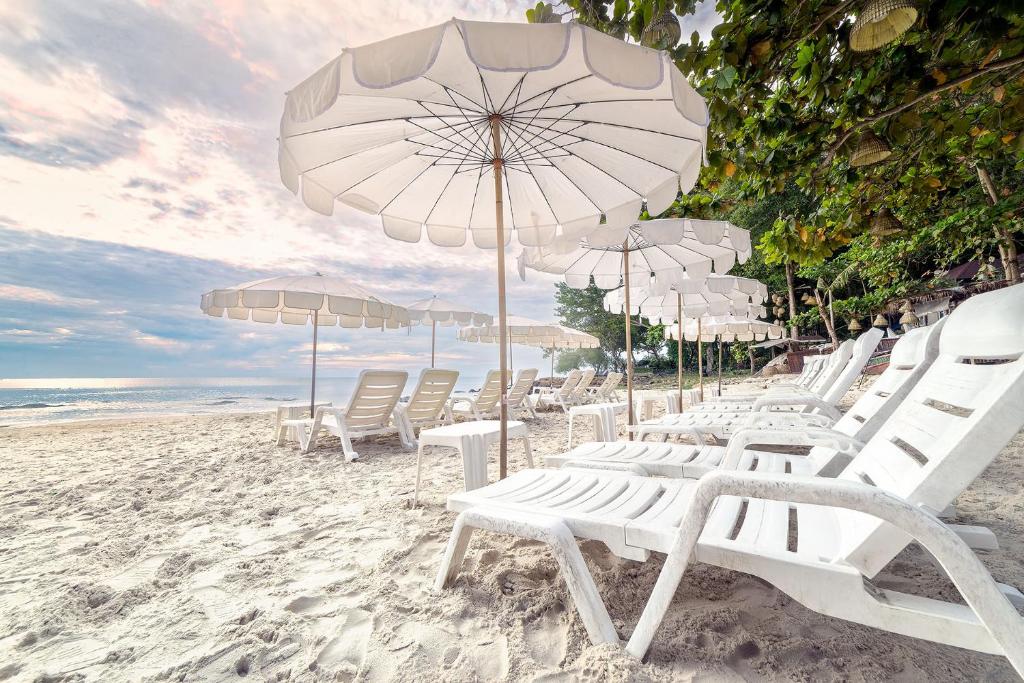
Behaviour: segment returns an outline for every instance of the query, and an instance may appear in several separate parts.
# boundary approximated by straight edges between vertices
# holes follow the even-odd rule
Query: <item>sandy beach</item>
[[[455,515],[445,511],[445,496],[462,488],[461,463],[448,451],[438,451],[427,460],[422,508],[410,508],[416,458],[390,437],[360,443],[361,461],[345,463],[333,438],[309,455],[273,444],[271,414],[255,414],[96,422],[5,429],[0,437],[0,681],[225,681],[248,677],[266,681],[415,680],[643,681],[648,680],[1017,680],[1005,659],[920,641],[817,615],[758,579],[700,564],[690,569],[644,664],[609,646],[591,647],[551,558],[543,546],[485,533],[476,534],[455,588],[438,595],[428,591]],[[1024,503],[1019,466],[1024,447],[1020,434],[957,503],[960,522],[990,526],[1002,547],[979,555],[998,581],[1024,587]],[[597,542],[582,547],[621,636],[630,634],[660,570],[661,559],[642,564],[616,558]],[[910,547],[879,576],[877,584],[949,599],[956,593],[918,549]],[[534,450],[539,457],[565,449],[567,420],[561,413],[545,413],[529,423]],[[525,467],[522,452],[512,445],[510,470]]]

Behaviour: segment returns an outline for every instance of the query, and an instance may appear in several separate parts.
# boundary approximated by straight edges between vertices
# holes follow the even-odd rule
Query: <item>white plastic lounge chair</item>
[[[850,353],[841,367],[822,370],[810,390],[763,396],[750,404],[735,404],[720,412],[708,410],[691,410],[683,413],[667,415],[658,420],[641,422],[634,429],[641,441],[649,434],[667,435],[672,434],[688,435],[698,443],[706,443],[709,436],[719,439],[727,439],[738,429],[744,427],[750,412],[799,412],[809,416],[799,418],[799,422],[814,426],[831,426],[842,417],[837,406],[861,373],[882,335],[880,330],[873,328],[850,345]],[[783,424],[787,418],[772,417]]]
[[[618,399],[617,389],[623,377],[623,373],[609,372],[602,383],[596,388],[592,387],[584,398],[584,402],[595,403],[616,402]]]
[[[395,407],[396,420],[401,430],[403,444],[410,448],[416,447],[416,430],[443,424],[450,424],[453,420],[448,402],[459,376],[459,371],[438,369],[424,369],[421,373],[417,384],[408,402],[399,402]]]
[[[397,433],[401,436],[403,432],[396,423],[392,423],[392,415],[408,380],[408,373],[403,371],[365,370],[360,373],[355,389],[346,407],[318,407],[312,419],[288,420],[283,421],[278,436],[278,445],[283,444],[289,427],[295,428],[298,434],[302,452],[307,453],[315,448],[319,434],[322,429],[340,438],[346,460],[351,461],[359,457],[352,445],[352,439],[373,435]]]
[[[837,479],[716,471],[695,480],[674,480],[582,470],[525,470],[488,487],[449,496],[448,508],[459,512],[434,588],[441,589],[455,579],[474,529],[479,528],[549,543],[592,642],[620,642],[573,536],[600,541],[621,557],[644,561],[653,552],[667,553],[667,559],[625,650],[639,658],[646,653],[691,559],[751,574],[766,580],[810,609],[828,615],[904,635],[1006,657],[1018,673],[1024,676],[1024,621],[1008,598],[1024,599],[1017,590],[998,584],[968,546],[933,514],[949,505],[989,464],[1024,424],[1024,284],[970,298],[950,315],[940,338],[940,355],[927,374]],[[870,580],[911,542],[918,542],[933,557],[963,597],[963,605],[874,587]]]
[[[533,407],[536,409],[550,408],[556,405],[562,407],[564,412],[568,412],[570,396],[580,382],[583,376],[582,370],[574,369],[567,374],[561,386],[556,389],[549,387],[544,390],[540,393],[534,395],[534,400]]]
[[[750,413],[745,427],[732,434],[728,446],[675,444],[643,442],[594,442],[583,444],[568,452],[545,457],[545,465],[557,467],[567,466],[600,467],[608,464],[625,467],[638,474],[679,478],[697,478],[715,469],[733,469],[774,473],[791,473],[812,476],[836,476],[884,424],[931,367],[938,356],[940,333],[944,320],[934,325],[912,330],[899,339],[891,351],[890,364],[874,383],[832,428],[814,427],[804,425],[760,426],[759,419],[772,417],[763,413]],[[752,444],[813,447],[807,455],[787,454],[749,449]]]
[[[596,370],[587,367],[582,373],[579,381],[576,386],[570,393],[565,402],[567,406],[579,405],[587,401],[588,393],[596,375]]]
[[[538,369],[522,369],[518,373],[514,382],[507,395],[508,413],[511,417],[516,410],[524,410],[532,417],[536,418],[536,413],[529,399],[529,395],[532,389],[538,374]]]
[[[455,401],[451,408],[452,414],[479,420],[497,415],[499,408],[498,403],[500,399],[501,385],[501,370],[490,370],[487,375],[480,390],[474,398],[470,399]]]
[[[834,362],[840,358],[833,353],[825,355],[806,356],[803,361],[803,368],[800,374],[794,380],[787,382],[774,382],[763,391],[758,393],[742,394],[729,393],[718,396],[706,396],[704,401],[699,405],[712,405],[719,403],[751,402],[767,394],[793,390],[808,389],[826,366],[829,362]]]

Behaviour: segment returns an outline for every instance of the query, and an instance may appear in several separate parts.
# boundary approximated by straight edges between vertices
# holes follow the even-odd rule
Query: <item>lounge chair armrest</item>
[[[886,491],[860,482],[815,477],[715,470],[701,477],[695,486],[680,527],[651,597],[644,610],[625,649],[634,656],[643,657],[674,596],[675,591],[691,559],[712,507],[719,496],[735,496],[848,509],[876,517],[904,531],[927,550],[938,562],[972,610],[1015,665],[1021,663],[1020,653],[1024,651],[1024,632],[1018,612],[1003,594],[987,569],[962,539],[932,514]]]
[[[753,445],[812,446],[821,446],[835,450],[839,454],[852,458],[863,448],[863,443],[845,434],[827,428],[798,426],[800,427],[778,427],[771,429],[743,428],[731,435],[721,466],[722,469],[731,470],[736,468],[746,447]]]
[[[788,406],[801,407],[819,410],[823,414],[835,420],[841,419],[841,413],[832,405],[813,395],[800,395],[798,396],[776,396],[766,397],[755,402],[753,407],[753,411],[764,411],[779,407]]]
[[[609,474],[649,476],[649,473],[641,466],[637,464],[595,461],[585,460],[569,460],[562,465],[561,469],[599,470]]]
[[[836,421],[828,416],[816,414],[785,411],[764,411],[760,412],[749,412],[743,423],[742,428],[759,428],[763,429],[786,428],[804,428],[811,427],[832,428]]]

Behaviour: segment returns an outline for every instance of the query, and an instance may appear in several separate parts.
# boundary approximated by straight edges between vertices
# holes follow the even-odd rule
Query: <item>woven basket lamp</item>
[[[895,40],[909,29],[917,19],[917,11],[911,0],[869,0],[855,21],[850,34],[850,46],[854,51],[863,52],[879,48]]]
[[[862,167],[874,164],[886,159],[892,155],[892,150],[886,142],[871,131],[867,131],[860,137],[857,148],[855,149],[850,158],[850,165],[853,167]]]
[[[883,314],[879,313],[873,321],[872,323],[872,327],[887,328],[889,324],[887,318]]]
[[[848,327],[849,332],[858,332],[863,329],[859,322],[856,318],[852,318],[849,322]]]
[[[872,218],[869,230],[870,234],[877,238],[883,238],[903,231],[904,227],[901,221],[893,215],[889,208],[883,207]]]
[[[642,33],[640,41],[644,46],[655,49],[670,49],[678,43],[681,37],[681,28],[678,18],[670,10],[666,10],[658,17],[652,21]]]

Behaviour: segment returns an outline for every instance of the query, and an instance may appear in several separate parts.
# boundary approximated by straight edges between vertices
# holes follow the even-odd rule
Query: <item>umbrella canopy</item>
[[[615,289],[626,279],[624,251],[629,250],[629,279],[636,285],[650,281],[664,288],[686,281],[697,284],[713,272],[726,273],[737,261],[744,263],[751,254],[750,232],[724,221],[673,218],[642,221],[625,230],[603,227],[586,237],[570,244],[562,240],[549,247],[525,249],[520,258],[520,275],[524,274],[524,268],[561,275],[570,287],[584,289],[592,282],[601,289]]]
[[[700,323],[700,330],[698,334],[698,320],[693,318],[686,319],[683,325],[683,340],[692,342],[697,340],[699,335],[703,342],[713,341],[719,336],[723,342],[735,342],[764,341],[770,339],[780,339],[784,337],[784,328],[766,321],[738,316],[701,316]],[[677,326],[665,326],[665,339],[678,340],[679,335]]]
[[[314,409],[316,376],[317,329],[321,326],[396,328],[410,325],[410,318],[406,309],[396,305],[345,278],[318,274],[311,276],[282,276],[259,280],[224,289],[214,289],[201,296],[201,310],[211,316],[267,323],[280,323],[298,325],[313,323],[313,355],[310,404],[311,417]]]
[[[655,323],[667,323],[678,322],[681,305],[682,318],[694,318],[704,316],[734,315],[746,318],[756,318],[767,313],[762,303],[768,295],[765,286],[756,280],[734,276],[721,276],[711,275],[698,287],[694,281],[688,281],[684,291],[670,291],[665,294],[651,293],[649,288],[635,288],[630,291],[630,314],[642,316]],[[619,289],[607,293],[604,298],[605,309],[613,313],[625,313],[625,290]],[[684,286],[679,286],[679,290],[684,290]]]
[[[516,316],[509,316],[507,326],[509,343],[516,343],[524,345],[549,349],[551,354],[551,375],[554,376],[555,349],[573,349],[596,348],[600,347],[600,341],[593,335],[555,323],[548,323]],[[462,328],[459,332],[459,337],[462,341],[499,343],[500,331],[494,324]]]
[[[449,326],[456,324],[461,326],[489,324],[493,323],[493,316],[478,312],[468,307],[438,298],[436,295],[430,298],[417,301],[406,307],[413,324],[430,324],[432,337],[431,350],[431,368],[435,366],[436,325]]]
[[[695,185],[703,160],[709,119],[707,106],[666,53],[630,44],[577,24],[517,24],[455,21],[345,51],[289,92],[281,122],[279,164],[282,181],[313,210],[330,215],[336,201],[381,217],[386,235],[415,243],[425,234],[435,245],[460,246],[471,239],[476,246],[497,248],[499,336],[506,336],[504,248],[513,231],[522,245],[543,245],[562,237],[575,239],[605,224],[613,228],[632,224],[643,207],[657,215]],[[499,474],[504,478],[507,460],[506,343],[499,344],[502,384]]]

